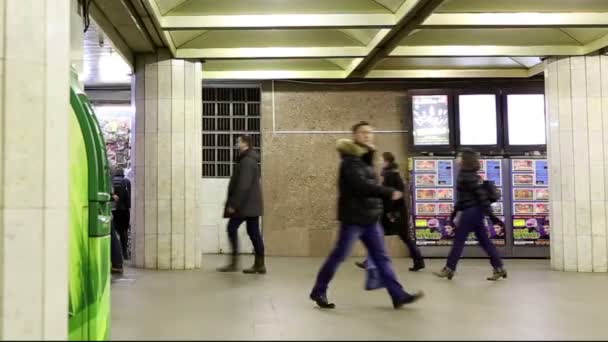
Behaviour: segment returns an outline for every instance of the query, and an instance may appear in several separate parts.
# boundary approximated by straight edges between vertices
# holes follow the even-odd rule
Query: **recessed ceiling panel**
[[[185,30],[183,31],[171,31],[170,33],[174,43],[178,48],[187,43],[206,33],[208,31],[204,30]]]
[[[308,71],[315,71],[319,70],[328,71],[339,71],[343,69],[336,64],[328,60],[320,59],[259,59],[255,60],[209,60],[203,64],[203,78],[204,76],[204,71],[227,71],[250,70],[256,71],[271,70],[285,70]]]
[[[458,12],[465,13],[498,12],[603,12],[608,11],[608,1],[604,0],[446,0],[435,12],[450,12],[454,13]]]
[[[499,45],[522,46],[549,45],[578,45],[577,41],[558,29],[548,28],[509,28],[507,29],[444,29],[420,30],[402,40],[399,45],[420,45],[424,46],[435,45]]]
[[[242,15],[265,14],[342,14],[365,13],[387,13],[391,11],[372,0],[190,0],[172,11],[168,15],[192,16],[195,15]]]
[[[480,69],[506,69],[523,68],[519,63],[507,57],[446,57],[436,58],[387,58],[381,61],[376,68],[378,70],[402,70],[425,69],[467,69],[471,68]]]
[[[365,46],[363,43],[338,30],[318,29],[304,29],[302,30],[221,30],[209,31],[205,34],[185,44],[180,48],[253,48],[276,47],[326,47]]]
[[[405,1],[403,0],[376,0],[374,1],[393,12],[396,12],[399,8]]]
[[[187,2],[189,0],[155,0],[160,10],[161,14],[165,15],[166,14],[172,10]]]
[[[563,31],[570,36],[583,44],[586,44],[603,37],[608,35],[608,28],[564,28]]]

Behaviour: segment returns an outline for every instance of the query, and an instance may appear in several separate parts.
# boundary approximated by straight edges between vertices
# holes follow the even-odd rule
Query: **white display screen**
[[[489,95],[460,95],[458,99],[459,105],[459,123],[460,145],[497,145],[496,98],[494,94]]]
[[[418,95],[412,96],[413,122],[413,129],[414,145],[450,145],[449,135],[448,100],[448,95]]]
[[[508,139],[510,145],[546,145],[545,120],[545,110],[544,95],[540,94],[523,94],[513,95],[507,95],[508,117]]]

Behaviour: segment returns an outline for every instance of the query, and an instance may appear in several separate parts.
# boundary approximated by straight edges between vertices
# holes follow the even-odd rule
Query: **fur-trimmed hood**
[[[350,139],[339,139],[336,143],[336,148],[341,155],[361,157],[373,150],[368,147],[357,143]]]

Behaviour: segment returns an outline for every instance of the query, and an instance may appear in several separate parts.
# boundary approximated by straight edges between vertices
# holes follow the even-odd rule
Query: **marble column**
[[[68,321],[68,175],[69,171],[68,150],[70,34],[70,0],[1,0],[0,5],[0,340],[66,340]]]
[[[586,272],[608,272],[607,254],[608,234],[607,219],[608,195],[608,56],[591,55],[565,58],[554,58],[546,60],[545,79],[546,113],[547,117],[548,155],[550,171],[551,211],[551,265],[554,270]]]
[[[135,173],[134,190],[135,239],[135,264],[139,267],[154,269],[191,269],[201,267],[201,250],[199,241],[197,191],[202,166],[201,143],[201,109],[202,103],[201,62],[173,59],[167,50],[160,50],[156,53],[136,56],[135,95],[136,102]]]

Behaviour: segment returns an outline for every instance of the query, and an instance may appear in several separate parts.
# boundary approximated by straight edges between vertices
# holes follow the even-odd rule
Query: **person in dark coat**
[[[407,247],[413,260],[413,266],[408,270],[413,271],[419,271],[425,267],[424,260],[420,251],[417,247],[415,241],[410,234],[409,218],[405,198],[402,198],[395,201],[388,199],[384,199],[383,204],[384,210],[381,221],[386,236],[398,235]],[[382,181],[382,185],[403,192],[405,191],[405,185],[400,175],[398,166],[395,162],[395,158],[393,154],[389,152],[383,152],[383,169],[381,175]],[[366,261],[355,263],[362,268],[367,268],[367,258]]]
[[[457,201],[450,220],[455,222],[455,235],[452,247],[449,253],[445,267],[439,272],[433,273],[439,277],[451,279],[455,273],[457,264],[462,254],[468,235],[472,231],[475,235],[480,245],[490,258],[490,262],[494,269],[492,276],[486,278],[493,281],[507,277],[507,273],[503,267],[503,263],[494,244],[489,239],[484,222],[484,217],[488,216],[494,224],[504,224],[493,214],[488,194],[482,185],[482,179],[477,173],[480,168],[478,156],[473,150],[463,149],[457,161],[460,165],[460,170],[457,177],[456,192]]]
[[[361,122],[355,125],[352,129],[354,140],[342,139],[337,142],[337,148],[341,157],[338,182],[338,219],[341,223],[338,237],[335,247],[321,268],[317,276],[315,284],[310,294],[310,298],[321,308],[334,308],[335,304],[329,302],[327,298],[327,289],[339,266],[347,257],[356,241],[360,239],[368,250],[368,255],[377,267],[381,281],[389,292],[394,308],[399,308],[406,304],[411,303],[424,296],[421,292],[414,294],[407,293],[399,282],[393,268],[385,247],[383,234],[378,222],[383,211],[382,204],[384,198],[395,200],[402,198],[403,193],[394,189],[380,185],[372,163],[375,151],[373,144],[373,129],[369,123]]]
[[[113,196],[117,196],[112,213],[113,218],[116,228],[117,233],[119,234],[122,253],[125,260],[130,260],[130,255],[128,245],[129,241],[130,225],[131,192],[131,183],[124,175],[124,170],[120,167],[115,167],[112,178],[113,192]]]
[[[221,272],[234,272],[238,270],[238,229],[242,223],[246,221],[247,232],[254,247],[255,259],[253,267],[244,270],[243,273],[254,273],[265,274],[266,270],[264,258],[264,245],[260,230],[259,222],[263,212],[263,205],[259,163],[259,155],[253,148],[251,137],[245,135],[238,138],[239,153],[237,165],[230,179],[228,189],[226,205],[224,211],[224,217],[229,218],[227,231],[231,247],[231,257],[228,265],[217,270]]]

